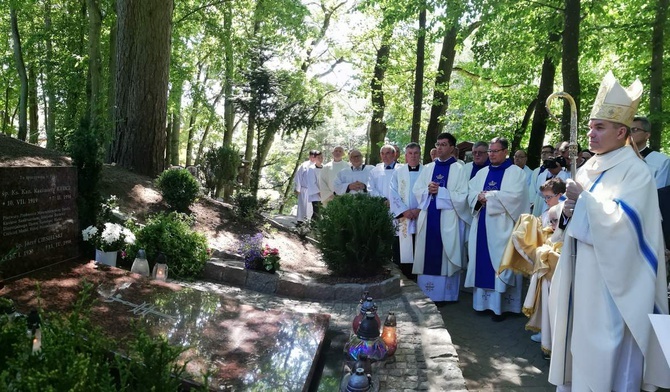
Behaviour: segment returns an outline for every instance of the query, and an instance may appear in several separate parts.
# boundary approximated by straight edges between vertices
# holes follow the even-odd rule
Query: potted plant
[[[102,263],[112,266],[116,266],[116,259],[119,251],[125,250],[126,245],[135,243],[135,236],[132,231],[115,221],[119,221],[120,212],[117,203],[117,197],[112,195],[101,204],[96,220],[96,225],[89,226],[82,231],[83,240],[92,243],[96,250],[95,260]]]
[[[243,256],[245,263],[245,268],[253,270],[258,270],[273,273],[280,269],[280,259],[279,250],[276,248],[272,248],[267,244],[263,246],[263,236],[261,232],[254,235],[243,235],[238,246],[238,252]]]

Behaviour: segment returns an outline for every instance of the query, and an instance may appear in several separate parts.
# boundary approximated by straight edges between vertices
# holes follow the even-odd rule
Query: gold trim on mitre
[[[643,86],[639,79],[636,79],[630,87],[626,88],[622,87],[618,82],[610,70],[604,78],[601,84],[590,115],[590,119],[598,119],[621,123],[629,127],[631,126],[643,91]]]

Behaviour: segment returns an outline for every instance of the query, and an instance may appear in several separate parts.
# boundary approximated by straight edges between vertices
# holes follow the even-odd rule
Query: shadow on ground
[[[527,319],[524,315],[508,314],[503,322],[493,322],[491,318],[492,313],[474,311],[472,307],[472,293],[460,292],[460,302],[447,304],[439,307],[446,327],[450,334],[454,345],[457,351],[468,390],[475,391],[555,391],[555,387],[547,381],[549,362],[543,358],[539,343],[529,340],[532,333],[524,329]]]

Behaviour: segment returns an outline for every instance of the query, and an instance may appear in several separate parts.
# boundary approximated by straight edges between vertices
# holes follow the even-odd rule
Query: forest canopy
[[[208,150],[231,144],[244,156],[243,186],[252,190],[273,189],[288,198],[293,173],[310,149],[324,150],[328,162],[333,146],[362,149],[369,163],[379,162],[379,148],[387,142],[402,146],[412,140],[431,147],[440,131],[450,131],[461,141],[489,140],[497,135],[511,139],[513,148],[528,149],[530,167],[538,164],[541,145],[567,139],[569,110],[565,108],[562,124],[548,120],[543,102],[553,91],[567,91],[577,100],[580,145],[586,146],[586,123],[601,78],[610,69],[626,87],[638,77],[645,87],[638,114],[649,116],[652,124],[651,148],[667,152],[668,94],[663,92],[669,65],[664,61],[668,0],[591,1],[569,0],[523,1],[513,0],[432,1],[346,0],[11,0],[0,3],[0,22],[9,28],[0,30],[0,133],[63,152],[71,152],[83,127],[97,143],[99,159],[154,176],[171,165],[201,165]]]

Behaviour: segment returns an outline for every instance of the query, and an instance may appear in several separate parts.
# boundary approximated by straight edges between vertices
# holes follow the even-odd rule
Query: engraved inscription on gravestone
[[[75,167],[0,167],[0,280],[10,278],[54,263],[73,258],[78,256],[78,223],[76,202],[77,192],[77,175]]]

